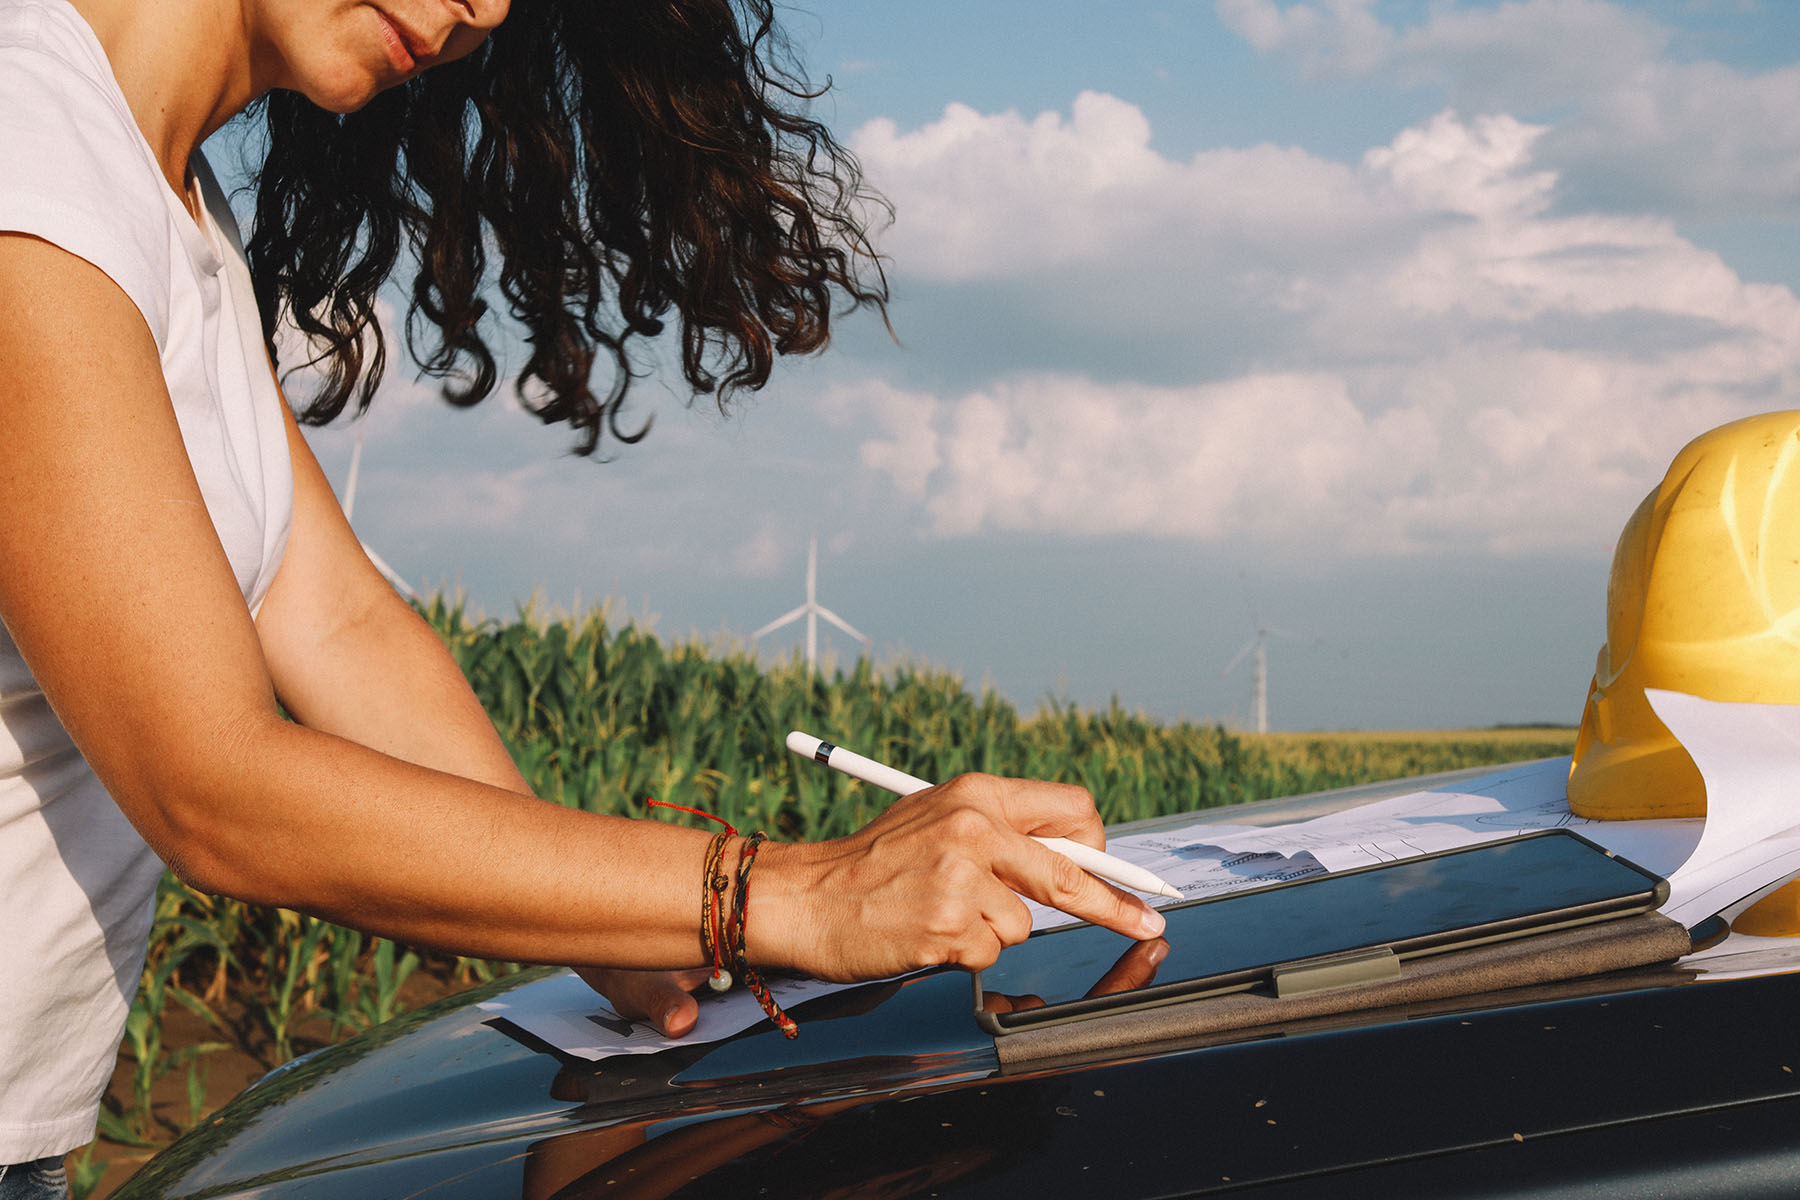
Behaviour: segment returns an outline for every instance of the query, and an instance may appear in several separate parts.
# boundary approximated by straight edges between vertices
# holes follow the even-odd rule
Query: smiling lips
[[[375,9],[382,22],[384,48],[391,64],[402,74],[410,73],[416,68],[420,59],[429,59],[435,52],[435,48],[423,38],[405,25],[397,18],[379,8]]]

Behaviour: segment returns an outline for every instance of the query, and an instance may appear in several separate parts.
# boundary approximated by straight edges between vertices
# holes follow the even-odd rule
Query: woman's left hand
[[[665,1037],[678,1038],[690,1033],[697,1022],[698,1005],[691,992],[703,984],[710,973],[710,968],[694,968],[676,971],[597,968],[575,968],[577,975],[605,998],[620,1016],[630,1020],[648,1021]]]

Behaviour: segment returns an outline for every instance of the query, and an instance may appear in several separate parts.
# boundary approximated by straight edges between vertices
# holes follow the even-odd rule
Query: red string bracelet
[[[737,971],[770,1019],[789,1040],[798,1036],[797,1023],[780,1008],[771,995],[766,984],[748,962],[746,951],[746,927],[748,883],[757,852],[768,836],[759,830],[748,838],[739,860],[736,892],[732,910],[732,925],[734,964]]]
[[[700,929],[703,954],[713,964],[707,985],[715,992],[727,992],[734,982],[731,973],[725,969],[727,915],[724,894],[731,884],[731,878],[721,868],[726,843],[738,832],[729,822],[703,810],[647,798],[648,806],[674,809],[702,817],[725,827],[710,840],[703,863]]]
[[[733,981],[731,974],[724,969],[725,939],[724,892],[730,885],[730,879],[721,868],[725,845],[732,835],[727,831],[721,831],[710,840],[703,868],[701,922],[701,937],[704,954],[714,967],[708,979],[708,987],[715,992],[728,991]]]
[[[748,884],[755,857],[768,836],[760,830],[747,839],[737,865],[736,888],[727,918],[723,893],[731,884],[721,865],[725,846],[737,830],[729,822],[702,810],[649,798],[648,806],[669,808],[699,816],[725,826],[710,842],[703,867],[703,888],[701,926],[703,950],[714,966],[708,985],[720,993],[732,986],[732,975],[724,969],[723,957],[729,931],[734,968],[770,1019],[790,1041],[798,1036],[797,1023],[778,1006],[760,975],[749,964],[746,951],[746,929]]]
[[[736,828],[722,818],[699,809],[661,801],[653,798],[646,798],[647,805],[651,807],[663,807],[696,815],[715,822],[723,826],[732,835],[738,834]]]

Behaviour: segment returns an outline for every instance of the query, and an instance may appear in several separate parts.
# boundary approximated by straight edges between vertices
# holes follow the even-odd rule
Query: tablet
[[[1153,969],[1148,965],[1158,942],[1138,943],[1103,928],[1086,924],[1043,931],[1002,952],[995,965],[974,975],[976,1020],[993,1034],[1253,988],[1273,989],[1285,978],[1355,981],[1361,972],[1396,969],[1400,960],[1655,910],[1669,895],[1666,881],[1568,830],[1555,829],[1164,907],[1166,955]]]

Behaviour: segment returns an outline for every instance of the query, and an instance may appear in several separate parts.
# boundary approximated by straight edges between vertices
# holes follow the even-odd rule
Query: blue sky
[[[1031,710],[1048,697],[1243,726],[1250,716],[1248,667],[1220,674],[1261,622],[1270,629],[1270,721],[1275,728],[1429,728],[1577,718],[1599,644],[1612,539],[1679,447],[1703,429],[1748,413],[1800,403],[1800,4],[1715,0],[1382,3],[1347,0],[1089,4],[864,0],[790,8],[786,23],[813,76],[836,85],[819,107],[898,211],[880,243],[891,259],[897,347],[874,320],[851,319],[824,357],[788,365],[728,420],[655,378],[638,391],[654,432],[604,465],[569,457],[566,438],[498,399],[464,414],[399,378],[370,413],[355,519],[363,538],[418,587],[462,587],[475,607],[502,617],[536,589],[553,608],[613,601],[671,637],[739,638],[800,602],[808,533],[821,537],[820,600],[874,638],[877,660],[943,665]],[[346,426],[312,436],[327,471],[342,480],[354,433]],[[762,649],[791,653],[799,629]]]

